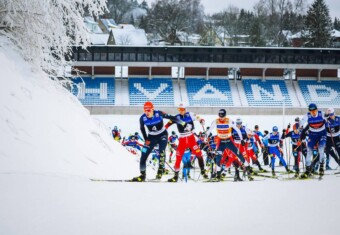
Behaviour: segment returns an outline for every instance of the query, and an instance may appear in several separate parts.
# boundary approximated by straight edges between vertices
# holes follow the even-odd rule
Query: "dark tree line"
[[[178,36],[180,33],[193,34],[197,34],[201,36],[200,45],[212,45],[233,46],[245,44],[249,46],[291,46],[287,39],[289,35],[301,32],[304,47],[332,47],[332,42],[331,33],[332,29],[340,30],[340,20],[336,18],[332,21],[329,15],[329,9],[324,0],[315,0],[309,7],[306,0],[258,0],[253,7],[253,11],[249,11],[232,6],[229,6],[214,14],[210,15],[206,15],[201,0],[160,0],[156,1],[150,6],[144,1],[139,3],[135,0],[108,0],[108,13],[104,16],[112,18],[118,23],[131,23],[138,27],[143,28],[149,34],[163,39],[172,45],[178,42]],[[143,10],[144,14],[135,14],[137,8]]]

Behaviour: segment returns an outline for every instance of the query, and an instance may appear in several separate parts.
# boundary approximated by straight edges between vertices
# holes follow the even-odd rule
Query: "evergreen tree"
[[[332,24],[331,19],[329,15],[329,10],[327,5],[326,5],[324,0],[315,0],[314,2],[308,10],[305,23],[306,31],[308,35],[308,39],[304,42],[306,47],[331,47],[331,36]]]
[[[264,36],[264,26],[261,22],[260,18],[256,17],[258,18],[255,18],[252,24],[250,32],[250,42],[251,46],[261,47],[262,46],[266,46],[266,42]]]
[[[135,20],[133,14],[131,14],[130,19],[129,25],[130,24],[135,25]]]
[[[140,5],[140,8],[147,10],[149,9],[147,2],[144,0],[143,1]]]
[[[336,19],[338,18],[336,16],[333,24],[333,28],[337,30],[340,30],[340,19]]]

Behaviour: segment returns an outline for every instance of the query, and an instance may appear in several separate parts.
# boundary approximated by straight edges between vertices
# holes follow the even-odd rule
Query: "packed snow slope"
[[[323,181],[280,181],[273,179],[262,181],[236,183],[228,182],[211,184],[190,182],[173,184],[167,183],[118,183],[92,182],[88,178],[129,178],[138,174],[138,164],[129,153],[113,140],[107,127],[91,117],[88,113],[72,95],[39,71],[34,71],[12,49],[0,47],[1,84],[0,89],[0,209],[0,234],[9,235],[78,235],[171,234],[175,235],[186,234],[253,234],[325,234],[332,235],[338,234],[340,179],[333,175],[325,176]],[[117,118],[109,121],[120,126],[126,125],[126,119]],[[148,175],[151,179],[155,173],[149,171]]]
[[[68,175],[74,175],[88,177],[129,177],[139,172],[136,167],[132,167],[136,163],[128,152],[120,145],[112,140],[110,130],[98,121],[90,116],[88,112],[73,95],[59,84],[51,80],[42,71],[32,71],[28,64],[23,61],[18,54],[11,50],[0,47],[1,80],[0,93],[0,141],[2,145],[0,152],[0,172],[28,173]]]

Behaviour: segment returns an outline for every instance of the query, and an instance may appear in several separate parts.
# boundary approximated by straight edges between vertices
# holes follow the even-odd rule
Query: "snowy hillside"
[[[128,152],[112,140],[110,131],[98,121],[92,118],[87,110],[81,106],[77,99],[61,86],[47,78],[42,72],[36,71],[32,72],[23,60],[15,53],[0,47],[1,80],[0,93],[0,131],[0,141],[2,145],[0,152],[0,172],[8,172],[25,173],[29,172],[63,175],[74,175],[90,177],[100,176],[113,177],[126,177],[138,173],[137,166],[133,172],[121,169],[136,163]]]

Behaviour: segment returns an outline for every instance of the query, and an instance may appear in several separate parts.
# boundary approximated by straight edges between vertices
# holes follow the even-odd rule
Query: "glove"
[[[284,129],[283,128],[282,133],[286,133],[286,129]],[[290,128],[288,127],[287,127],[288,129]]]
[[[245,141],[243,140],[241,140],[241,145],[244,146],[245,146]]]
[[[290,122],[287,127],[287,129],[290,129],[291,125],[290,126]]]
[[[202,119],[200,120],[200,124],[204,126],[205,125],[205,121],[206,120]]]

